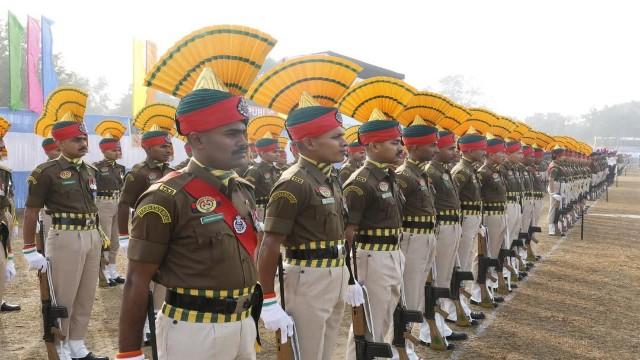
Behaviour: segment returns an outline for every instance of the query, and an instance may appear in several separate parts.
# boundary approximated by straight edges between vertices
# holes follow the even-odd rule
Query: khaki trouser
[[[453,269],[459,262],[457,254],[462,230],[460,224],[456,224],[452,225],[440,225],[437,237],[437,241],[435,263],[435,286],[442,288],[449,288],[451,280]]]
[[[357,254],[358,280],[364,284],[368,291],[371,314],[373,318],[373,326],[374,338],[368,340],[391,343],[393,325],[393,314],[400,299],[402,282],[402,270],[404,266],[404,256],[401,251],[371,251],[358,249]],[[355,360],[355,345],[353,331],[351,326],[348,338],[347,359]]]
[[[4,247],[1,243],[0,246],[0,306],[3,299],[3,294],[5,289],[6,283],[6,278],[5,274],[6,274],[7,259]]]
[[[477,235],[481,224],[482,218],[480,215],[465,215],[461,225],[461,238],[458,250],[458,256],[460,263],[460,267],[461,271],[474,271],[474,277],[477,272],[477,266],[473,268],[473,264],[476,263],[477,249]]]
[[[507,242],[507,224],[506,215],[488,215],[484,216],[484,224],[487,229],[487,248],[485,256],[492,258],[498,258],[500,249],[504,247]],[[481,301],[481,293],[480,284],[474,282],[472,290],[472,300],[479,302]],[[493,282],[489,279],[487,279],[487,286],[489,289],[493,288],[497,288],[498,284],[497,282]],[[477,275],[477,264],[474,264],[474,269]],[[495,269],[492,269],[490,273],[495,275],[496,273]]]
[[[109,253],[109,264],[116,264],[119,247],[118,234],[117,211],[118,199],[112,199],[106,200],[102,199],[96,199],[96,205],[98,209],[100,224],[101,228],[110,240],[111,243]]]
[[[533,202],[533,212],[531,224],[533,226],[540,226],[540,220],[542,213],[544,204],[544,200],[542,199],[535,199]]]
[[[50,228],[46,243],[46,252],[51,264],[53,289],[58,305],[67,307],[69,317],[62,320],[62,334],[71,340],[83,340],[86,334],[93,304],[97,284],[101,247],[101,239],[97,230],[81,231],[58,230]]]
[[[180,360],[184,359],[195,360],[207,360],[211,359],[222,360],[251,360],[256,359],[255,347],[256,331],[254,320],[250,317],[240,321],[224,323],[192,323],[170,319],[160,312],[156,321],[158,358],[162,360]]]
[[[300,351],[301,359],[331,360],[335,349],[340,325],[345,309],[343,298],[346,291],[348,276],[346,266],[325,268],[302,267],[295,265],[285,265],[285,274],[284,281],[286,310],[292,317],[295,323]]]
[[[419,310],[423,312],[425,307],[424,290],[425,283],[434,263],[436,254],[436,236],[434,233],[428,234],[414,234],[403,231],[400,243],[401,250],[405,258],[405,263],[403,275],[404,293],[407,308],[411,310]]]
[[[510,202],[506,204],[505,213],[507,220],[507,239],[506,248],[510,250],[513,240],[517,239],[519,234],[521,219],[521,208],[519,204]]]
[[[531,225],[532,227],[533,218],[534,204],[532,199],[524,199],[522,203],[522,218],[520,228],[520,232],[528,232]]]

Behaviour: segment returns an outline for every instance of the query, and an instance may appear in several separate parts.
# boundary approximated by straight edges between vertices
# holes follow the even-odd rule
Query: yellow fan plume
[[[145,79],[145,85],[176,97],[181,98],[194,89],[197,80],[204,69],[209,68],[231,93],[238,95],[245,94],[261,68],[267,55],[276,44],[276,40],[268,34],[246,26],[230,25],[219,25],[207,27],[194,31],[180,40],[162,56],[156,64],[148,73]]]
[[[109,135],[117,139],[121,139],[123,135],[124,135],[126,131],[126,127],[122,123],[117,120],[111,119],[106,119],[97,124],[95,130],[96,134],[102,137],[106,137]]]
[[[419,91],[408,101],[407,105],[398,117],[398,121],[405,126],[415,120],[416,116],[420,116],[425,122],[431,125],[437,124],[440,120],[444,118],[452,106],[452,102],[444,96],[434,93],[426,91]]]
[[[175,124],[176,110],[174,106],[168,104],[156,103],[143,107],[135,117],[133,123],[134,127],[144,132],[150,131],[152,127],[156,126],[160,129],[169,133],[174,136],[176,132]]]
[[[460,125],[469,118],[471,114],[466,108],[461,105],[451,102],[450,105],[451,105],[445,116],[436,123],[440,127],[451,131]]]
[[[286,115],[299,106],[301,98],[303,99],[302,106],[308,106],[312,103],[309,98],[303,98],[304,92],[313,98],[313,102],[325,106],[334,106],[341,96],[347,91],[362,69],[359,65],[345,59],[333,56],[319,55],[309,55],[289,59],[277,65],[258,79],[251,87],[247,94],[248,98],[261,105]]]
[[[373,77],[353,85],[339,101],[338,106],[342,113],[359,121],[364,122],[368,121],[376,108],[383,113],[386,118],[391,119],[396,119],[400,113],[404,110],[410,100],[417,92],[413,87],[402,81],[394,78],[386,77]]]
[[[285,119],[279,116],[273,115],[265,115],[256,117],[250,120],[247,126],[248,139],[250,143],[253,143],[264,136],[265,133],[277,134],[281,134],[283,132],[285,125]]]
[[[344,134],[344,138],[348,144],[350,144],[358,140],[358,130],[360,126],[359,125],[355,125],[350,127],[346,129]]]
[[[46,137],[55,122],[60,120],[64,117],[73,117],[73,121],[81,121],[84,117],[88,97],[87,93],[79,89],[71,87],[60,87],[50,93],[48,97],[42,113],[35,123],[34,128],[34,132],[42,137]]]

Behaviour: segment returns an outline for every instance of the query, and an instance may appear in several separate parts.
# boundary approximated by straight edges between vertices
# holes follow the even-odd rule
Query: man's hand
[[[126,256],[127,252],[129,243],[129,235],[127,234],[122,234],[118,236],[119,245],[120,249]]]
[[[345,302],[353,307],[361,306],[364,302],[364,296],[362,288],[360,284],[356,282],[356,284],[348,285],[347,290],[344,297]]]
[[[23,250],[23,254],[25,258],[29,264],[29,270],[35,270],[43,272],[47,272],[47,260],[42,254],[38,253],[34,245],[26,246]]]
[[[8,282],[12,281],[16,274],[16,271],[14,262],[13,258],[13,254],[9,254],[6,268],[5,277]]]
[[[282,308],[276,300],[274,296],[269,298],[265,297],[260,317],[261,317],[267,330],[275,331],[280,330],[281,338],[280,340],[283,344],[287,342],[288,337],[293,336],[293,320]]]

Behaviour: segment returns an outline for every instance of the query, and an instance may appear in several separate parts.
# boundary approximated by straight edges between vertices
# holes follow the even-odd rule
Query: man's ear
[[[187,137],[189,143],[191,144],[192,148],[195,148],[202,144],[202,140],[201,139],[200,134],[193,132],[194,133],[190,133]]]
[[[313,138],[307,137],[308,138],[304,138],[301,142],[304,146],[304,147],[310,151],[312,151],[316,150],[316,143]]]

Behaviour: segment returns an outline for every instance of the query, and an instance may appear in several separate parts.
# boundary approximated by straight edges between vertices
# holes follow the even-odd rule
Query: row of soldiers
[[[61,337],[49,339],[60,359],[105,359],[88,351],[84,342],[99,272],[111,283],[123,282],[107,249],[118,245],[129,256],[119,326],[119,359],[143,359],[145,321],[152,334],[153,355],[163,359],[255,359],[259,318],[268,330],[278,331],[279,351],[289,351],[302,359],[331,359],[338,340],[338,332],[346,305],[354,309],[346,357],[353,360],[392,356],[390,342],[401,358],[414,357],[410,322],[422,323],[419,342],[439,351],[453,348],[449,341],[466,339],[466,334],[452,331],[447,321],[466,327],[476,325],[485,314],[471,311],[470,303],[492,309],[512,290],[537,258],[533,250],[545,190],[542,149],[468,127],[460,135],[434,126],[438,119],[417,116],[402,130],[396,120],[415,91],[399,80],[377,77],[350,87],[360,70],[356,63],[330,56],[309,56],[286,60],[251,84],[258,71],[239,80],[238,73],[246,70],[243,63],[216,69],[215,56],[203,59],[197,47],[216,44],[226,60],[241,52],[249,63],[261,64],[276,39],[248,27],[214,26],[191,33],[172,48],[150,72],[146,85],[181,98],[174,118],[176,131],[185,138],[192,155],[179,171],[166,164],[173,152],[169,132],[143,126],[142,144],[148,159],[126,173],[106,151],[120,148],[116,137],[100,141],[106,160],[93,166],[80,160],[88,152],[87,133],[82,124],[82,112],[72,107],[66,116],[67,101],[52,100],[66,91],[52,92],[43,116],[53,116],[52,137],[60,156],[39,166],[30,174],[24,224],[24,255],[31,268],[49,273],[56,304],[67,308],[66,317],[57,312],[44,316],[54,326],[59,319]],[[276,168],[277,140],[266,137],[255,142],[256,151],[263,160],[245,170],[242,178],[235,170],[246,168],[250,155],[246,134],[249,117],[246,102],[236,89],[243,89],[252,101],[287,115],[285,130],[300,158],[287,169]],[[36,247],[35,230],[41,208],[51,220],[44,247]],[[341,112],[365,123],[356,130],[357,141],[345,141]],[[390,108],[386,100],[400,91],[408,95]],[[339,175],[332,164],[342,162],[347,154],[350,160]],[[140,121],[148,125],[163,117],[150,114]],[[115,210],[107,214],[97,200],[107,201]],[[109,254],[104,271],[99,271],[104,252]],[[367,97],[360,96],[364,87],[373,90]],[[314,80],[330,84],[330,90],[316,84]],[[245,52],[253,46],[262,51]]]

